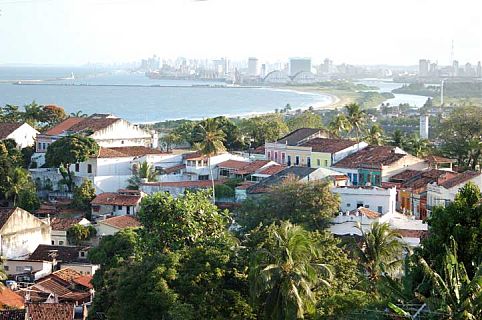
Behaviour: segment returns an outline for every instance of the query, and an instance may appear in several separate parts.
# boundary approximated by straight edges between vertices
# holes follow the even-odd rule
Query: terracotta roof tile
[[[13,309],[18,308],[24,308],[24,298],[8,288],[4,286],[0,286],[0,309],[11,308]]]
[[[181,164],[166,168],[163,168],[163,173],[166,174],[170,174],[176,172],[180,170],[185,169],[185,164]]]
[[[269,175],[273,175],[285,169],[286,167],[282,165],[271,165],[270,167],[264,168],[258,172],[257,172],[258,174]]]
[[[91,205],[108,205],[129,206],[133,206],[137,205],[140,201],[142,197],[140,194],[136,195],[129,195],[117,193],[113,193],[107,192],[109,193],[103,193],[99,194],[91,201]]]
[[[439,156],[431,155],[425,159],[425,160],[430,163],[435,164],[440,164],[453,163],[457,161],[455,160]]]
[[[17,310],[0,310],[0,320],[25,320],[26,318],[26,310],[24,309],[19,309]]]
[[[450,179],[440,184],[438,184],[446,189],[449,189],[456,186],[466,182],[480,175],[481,173],[473,171],[467,171],[462,173],[461,173]]]
[[[98,221],[98,223],[105,224],[114,227],[118,229],[131,228],[139,227],[142,225],[141,224],[137,218],[130,215],[125,215],[123,216],[119,216],[108,218],[104,220]]]
[[[294,146],[298,144],[302,141],[318,133],[320,133],[324,130],[320,129],[305,128],[302,128],[295,130],[284,136],[278,140],[277,139],[277,143],[291,145],[289,146]]]
[[[59,270],[52,273],[51,275],[52,275],[64,281],[69,282],[69,283],[73,281],[73,279],[80,277],[81,275],[80,273],[72,269],[68,268],[64,268],[64,269]]]
[[[227,161],[222,162],[217,165],[218,167],[223,168],[236,169],[240,169],[245,167],[250,163],[246,161],[231,160],[227,160]]]
[[[389,165],[403,158],[407,154],[395,153],[395,147],[383,146],[368,146],[366,148],[356,152],[336,163],[333,167],[342,168],[359,168],[364,166],[368,166],[373,167],[373,166],[380,167],[384,165]]]
[[[53,217],[55,218],[51,218],[50,223],[52,230],[66,231],[71,227],[74,225],[79,223],[82,219],[83,218],[65,218]]]
[[[74,279],[73,280],[75,283],[90,289],[94,288],[91,282],[93,278],[91,275],[81,275],[81,276]]]
[[[70,117],[61,122],[55,126],[51,128],[42,134],[53,136],[59,135],[67,131],[72,127],[85,119],[86,118],[76,117]]]
[[[254,185],[257,183],[255,182],[250,181],[246,181],[244,182],[240,185],[236,187],[236,189],[241,190],[245,190],[249,188],[249,187]]]
[[[0,229],[3,227],[15,210],[15,208],[0,208]]]
[[[356,215],[358,212],[358,215],[367,217],[368,218],[372,219],[376,219],[380,217],[382,215],[379,213],[374,211],[367,208],[361,207],[357,208],[357,209],[350,211],[350,215]]]
[[[24,123],[0,123],[0,140],[5,139],[12,133],[20,127]]]
[[[76,246],[62,246],[48,245],[40,244],[36,249],[30,256],[29,259],[34,260],[52,261],[51,253],[54,252],[58,255],[56,257],[57,261],[66,263],[80,261],[79,252],[83,250],[88,250],[88,247]]]
[[[416,176],[421,174],[421,171],[408,169],[401,172],[390,177],[390,180],[395,180],[404,182]]]
[[[27,306],[28,310],[27,315],[28,319],[33,320],[72,320],[74,317],[74,304],[68,303],[28,303]]]
[[[118,147],[104,148],[100,148],[97,158],[105,158],[128,157],[136,157],[148,155],[157,155],[168,154],[160,150],[146,147],[142,146],[127,146],[125,147]]]
[[[307,147],[311,147],[313,152],[335,153],[343,150],[357,144],[357,142],[352,140],[344,139],[339,139],[319,138],[315,138],[301,144],[300,146]]]
[[[120,118],[112,117],[101,117],[89,116],[91,117],[84,118],[80,121],[69,128],[68,130],[76,133],[81,132],[86,130],[95,132],[104,129],[108,127],[116,122],[121,120]]]
[[[268,160],[255,160],[253,161],[248,163],[243,167],[236,170],[235,169],[235,174],[243,175],[247,175],[255,173],[257,171],[271,162]]]
[[[428,233],[428,231],[426,230],[421,230],[403,229],[394,229],[393,231],[397,232],[398,233],[403,237],[416,238],[421,238],[425,237]]]
[[[262,145],[256,148],[251,152],[254,154],[263,154],[264,156],[265,152],[265,147],[266,146]]]
[[[67,288],[68,284],[63,283],[51,277],[37,282],[32,288],[36,290],[40,290],[40,291],[52,293],[58,296],[61,296],[70,292],[72,291]]]
[[[141,185],[150,186],[172,187],[185,188],[211,188],[212,184],[211,180],[196,180],[192,181],[188,181],[166,182],[151,182],[141,183]],[[222,184],[222,181],[218,180],[214,180],[214,184],[216,185],[218,184]]]

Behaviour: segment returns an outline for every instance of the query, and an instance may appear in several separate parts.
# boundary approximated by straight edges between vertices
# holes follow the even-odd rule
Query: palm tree
[[[84,113],[80,110],[76,111],[78,112],[74,112],[70,113],[70,117],[87,117],[88,115]]]
[[[338,114],[329,124],[329,128],[331,133],[334,135],[339,138],[341,137],[343,133],[348,132],[351,130],[351,124],[348,120],[347,117],[343,114]]]
[[[139,166],[134,168],[133,171],[133,176],[127,180],[129,184],[128,187],[130,189],[138,189],[140,184],[143,180],[147,180],[147,182],[152,182],[157,180],[157,174],[151,164],[150,165],[147,161],[143,161]]]
[[[208,158],[208,167],[209,167],[212,185],[213,203],[215,202],[215,197],[214,178],[212,169],[211,164],[211,157],[225,151],[226,149],[223,142],[225,141],[226,135],[220,128],[215,118],[209,118],[199,124],[200,129],[199,136],[199,143],[195,145],[196,149],[204,156]]]
[[[422,157],[427,155],[429,151],[429,141],[425,139],[421,139],[419,136],[414,134],[410,136],[408,141],[407,146],[408,151],[418,157]]]
[[[364,139],[370,144],[373,145],[382,145],[384,140],[383,137],[383,129],[378,124],[374,124],[368,131],[367,129],[366,135]]]
[[[16,205],[18,199],[18,196],[22,190],[32,188],[32,183],[28,171],[22,168],[17,167],[13,171],[10,176],[6,178],[9,185],[8,189],[5,193],[6,198],[11,198],[13,201],[13,206],[17,206]]]
[[[353,130],[355,130],[357,143],[358,141],[359,143],[359,135],[361,130],[364,125],[366,116],[365,112],[361,110],[361,108],[358,104],[354,103],[352,103],[347,105],[346,104],[345,108],[347,112],[347,118],[350,123]]]
[[[357,254],[370,280],[377,281],[383,272],[393,269],[400,263],[404,245],[401,241],[402,238],[400,234],[390,228],[389,224],[385,223],[374,222],[368,232],[365,232],[359,223],[356,228],[360,230],[362,236],[360,241],[355,245],[355,254]]]
[[[254,254],[251,263],[250,277],[252,294],[264,307],[266,318],[271,319],[303,319],[305,314],[314,314],[316,301],[315,291],[318,286],[330,286],[329,281],[332,275],[328,265],[316,263],[319,256],[318,247],[308,231],[299,226],[283,221],[278,227],[272,226],[269,233],[269,238],[273,240],[270,247],[262,247]]]
[[[394,146],[401,147],[403,150],[407,142],[405,141],[407,140],[405,135],[401,130],[397,129],[392,133],[391,140],[390,144]]]
[[[420,258],[420,264],[424,273],[431,281],[433,285],[433,296],[427,299],[427,304],[432,308],[448,315],[443,319],[458,319],[469,320],[482,319],[482,263],[478,268],[472,279],[469,279],[463,263],[458,261],[457,252],[457,248],[455,240],[451,236],[450,247],[446,247],[446,252],[442,266],[442,273],[440,274],[433,270],[423,258]]]

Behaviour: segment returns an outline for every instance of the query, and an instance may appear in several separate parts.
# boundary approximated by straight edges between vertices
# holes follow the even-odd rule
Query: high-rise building
[[[311,59],[309,58],[292,58],[290,59],[289,72],[290,76],[294,76],[300,72],[311,72]]]
[[[429,116],[427,115],[421,115],[420,118],[420,125],[419,130],[420,130],[419,134],[421,139],[428,139],[429,133]]]
[[[453,70],[452,69],[453,73],[453,76],[457,77],[459,74],[459,62],[457,60],[453,60],[452,68]]]
[[[482,77],[482,68],[480,60],[477,65],[476,74],[477,77],[480,78]]]
[[[267,74],[267,68],[266,64],[263,64],[261,65],[260,76],[264,78]]]
[[[419,76],[427,76],[429,72],[430,61],[426,59],[420,59],[419,62]]]
[[[250,57],[249,59],[248,57],[248,75],[251,76],[257,76],[259,75],[258,64],[258,59],[254,57]]]

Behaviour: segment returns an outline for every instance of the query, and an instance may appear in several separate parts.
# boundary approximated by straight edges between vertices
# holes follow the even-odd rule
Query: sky
[[[310,57],[319,62],[328,56],[335,63],[409,65],[416,65],[421,57],[445,64],[450,63],[452,40],[454,44],[454,57],[462,63],[482,61],[482,3],[478,0],[398,0],[207,0],[203,1],[185,0],[0,0],[0,64],[57,64],[114,63],[134,61],[156,54],[162,58],[212,58],[227,57],[234,60],[242,60],[252,56],[264,61],[282,61],[292,57]]]

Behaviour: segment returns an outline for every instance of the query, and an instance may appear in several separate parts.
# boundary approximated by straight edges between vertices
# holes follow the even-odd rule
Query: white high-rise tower
[[[419,132],[421,140],[422,139],[428,139],[429,133],[429,116],[427,115],[421,115],[420,118],[420,129],[419,127],[420,132]]]

